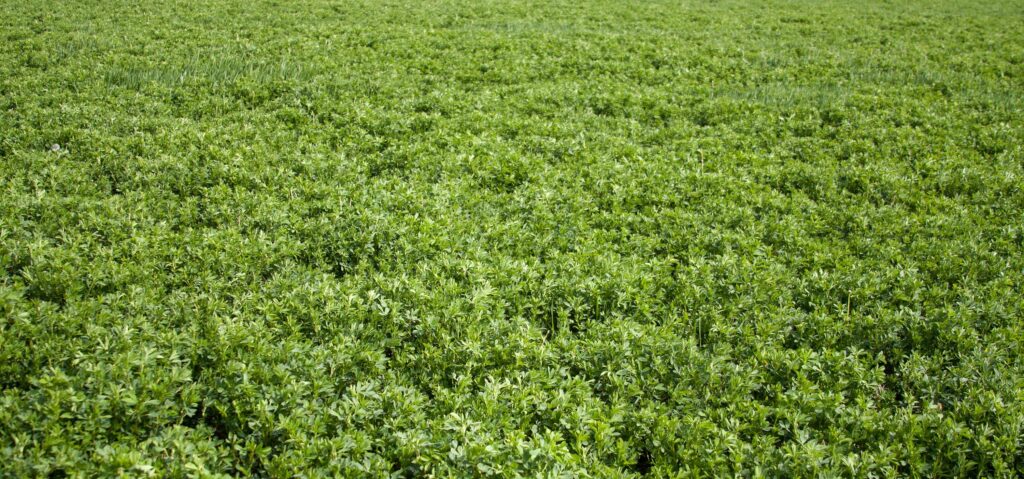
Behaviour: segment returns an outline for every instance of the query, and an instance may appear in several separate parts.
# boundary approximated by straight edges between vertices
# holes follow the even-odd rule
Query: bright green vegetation
[[[838,4],[814,2],[328,2],[160,2],[1,0],[0,31],[0,477],[239,476],[285,477],[642,476],[1012,476],[1024,473],[1024,8],[1020,1]]]

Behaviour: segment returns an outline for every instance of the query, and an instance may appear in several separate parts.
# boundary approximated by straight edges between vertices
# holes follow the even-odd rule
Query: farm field
[[[1024,2],[988,2],[626,1],[84,1],[0,0],[0,477],[1015,477],[1024,472]]]

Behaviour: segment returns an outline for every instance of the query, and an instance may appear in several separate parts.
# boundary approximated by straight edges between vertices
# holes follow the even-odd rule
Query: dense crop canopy
[[[330,1],[0,1],[0,477],[429,476],[617,477],[720,476],[1012,476],[1024,473],[1024,9],[1019,1],[808,2]]]

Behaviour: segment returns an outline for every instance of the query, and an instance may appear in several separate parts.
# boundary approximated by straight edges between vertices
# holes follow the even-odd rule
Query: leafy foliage
[[[634,2],[44,2],[0,2],[0,475],[5,477],[430,476],[658,477],[719,476],[1012,476],[1024,474],[1024,295],[1024,162],[1024,11],[1014,1],[827,4],[796,1]]]

